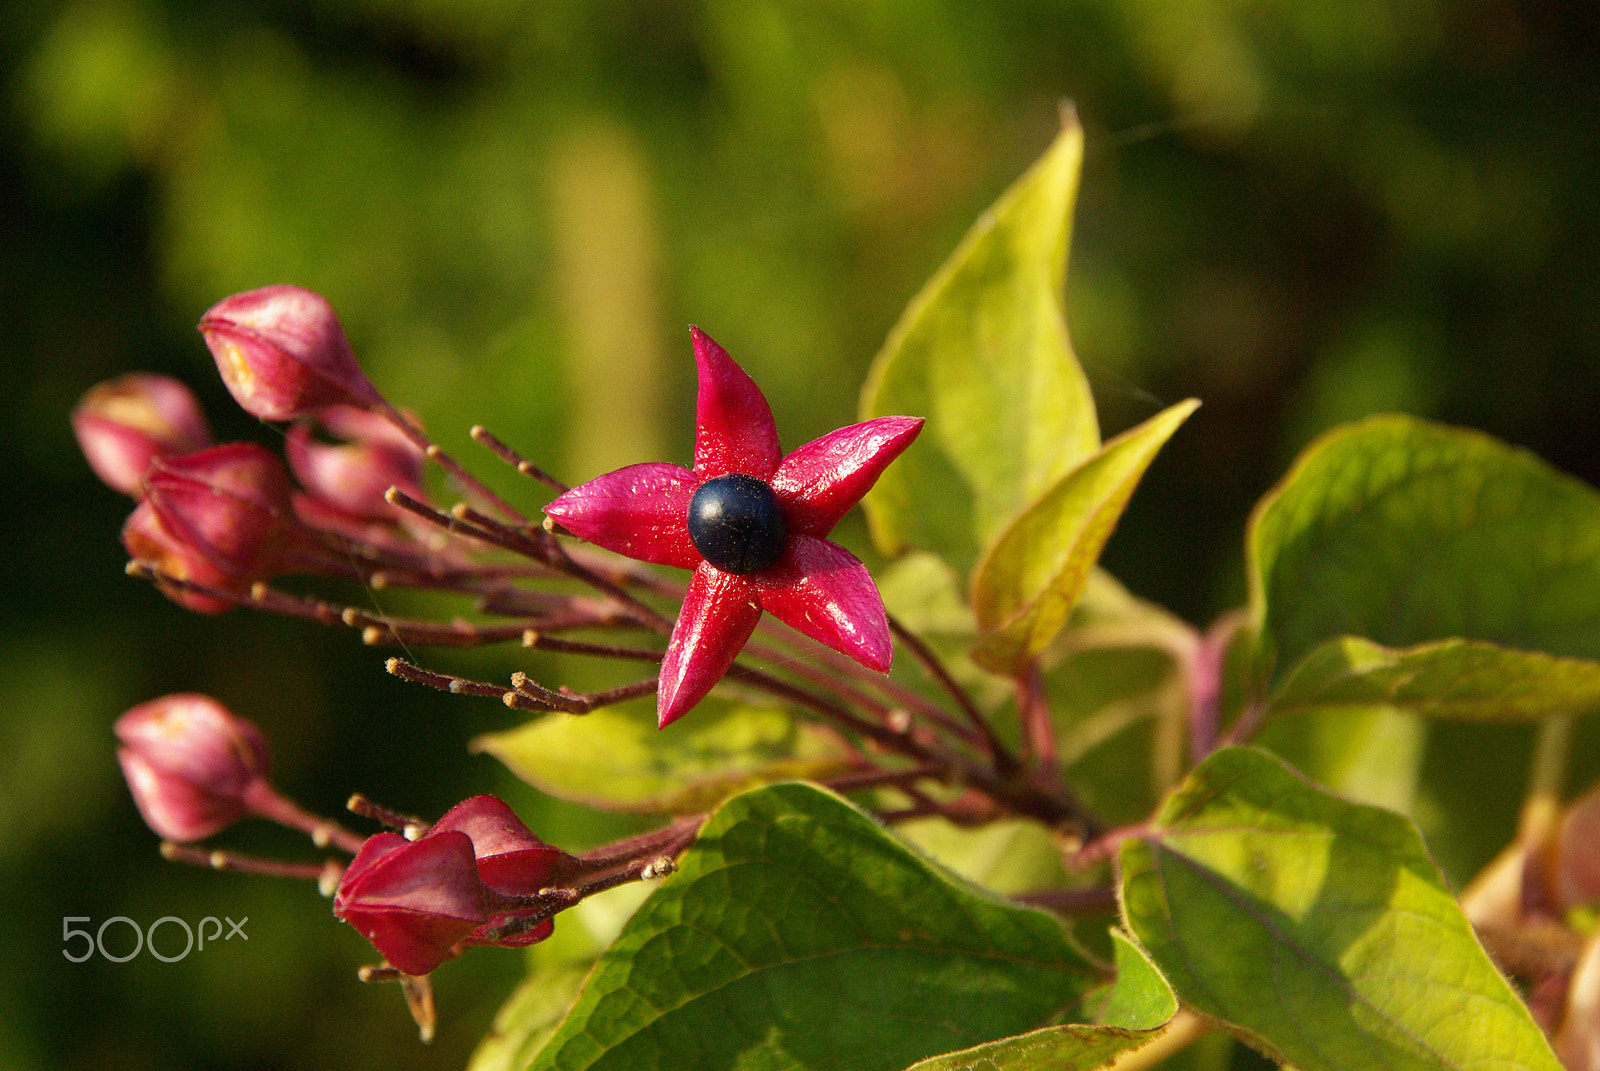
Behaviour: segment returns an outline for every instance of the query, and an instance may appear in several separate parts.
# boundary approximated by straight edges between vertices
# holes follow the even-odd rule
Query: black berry
[[[782,556],[787,538],[787,523],[781,506],[767,483],[748,475],[735,473],[707,481],[696,490],[688,507],[687,525],[691,541],[709,563],[722,571],[735,574],[749,574],[768,568]]]

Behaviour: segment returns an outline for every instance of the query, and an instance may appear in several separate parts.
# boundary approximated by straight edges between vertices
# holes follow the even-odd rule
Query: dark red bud
[[[495,797],[481,794],[456,805],[431,827],[428,837],[443,831],[460,831],[471,837],[480,877],[495,893],[505,896],[534,896],[547,887],[576,859],[559,849],[545,843],[531,833],[506,803]],[[492,909],[489,920],[469,937],[469,943],[490,943],[504,947],[521,947],[546,939],[553,931],[553,919],[510,937],[491,941],[484,934],[524,915],[526,911]]]
[[[72,414],[71,422],[80,447],[96,475],[115,490],[134,497],[142,495],[142,481],[153,457],[193,452],[211,445],[211,433],[197,401],[185,385],[170,377],[135,372],[89,389]]]
[[[249,584],[223,572],[195,549],[172,535],[162,524],[149,501],[140,503],[126,521],[121,534],[123,545],[132,559],[150,565],[159,574],[156,582],[161,591],[180,605],[198,613],[217,614],[234,608],[235,602],[187,589],[170,583],[166,578],[189,582],[213,589],[243,594]]]
[[[281,461],[262,447],[247,443],[232,443],[181,456],[156,458],[146,478],[147,499],[168,534],[227,576],[243,583],[267,578],[287,560],[296,540],[303,535],[291,510],[289,477]]]
[[[443,831],[412,842],[395,833],[379,833],[368,839],[343,876],[334,899],[334,913],[360,931],[392,966],[409,975],[426,975],[453,954],[457,946],[488,920],[485,903],[490,894],[478,875],[471,838],[459,831]]]
[[[383,404],[381,396],[362,372],[330,303],[320,295],[294,286],[272,286],[230,296],[207,311],[199,325],[226,385],[244,410],[266,420],[290,420],[331,404],[348,404],[364,408]]]

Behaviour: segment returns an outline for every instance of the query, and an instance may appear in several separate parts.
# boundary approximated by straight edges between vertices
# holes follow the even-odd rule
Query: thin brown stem
[[[526,459],[480,425],[475,425],[470,432],[471,437],[480,444],[484,446],[521,474],[534,479],[560,494],[570,489],[568,485],[563,483]]]
[[[351,794],[345,805],[350,812],[371,819],[402,833],[409,840],[415,840],[427,833],[432,824],[419,818],[399,812],[373,801],[360,793]]]
[[[932,679],[953,699],[981,738],[993,759],[996,770],[1004,776],[1020,767],[1017,758],[995,733],[992,726],[967,693],[953,678],[935,653],[913,632],[891,614],[888,620],[891,631],[909,650]]]
[[[940,765],[953,783],[969,785],[1016,814],[1033,817],[1054,828],[1073,827],[1087,837],[1098,832],[1100,825],[1063,787],[1051,789],[1022,780],[1002,778],[905,731],[867,721],[846,708],[764,672],[735,663],[727,676],[745,681],[798,704],[890,750],[922,762]]]
[[[1117,909],[1116,888],[1108,885],[1078,890],[1048,890],[1022,894],[1012,897],[1018,902],[1045,909],[1067,917],[1100,914]]]
[[[1057,740],[1048,702],[1045,695],[1042,676],[1036,662],[1031,664],[1016,678],[1016,699],[1023,737],[1031,757],[1033,767],[1041,778],[1052,779],[1058,776]]]
[[[503,702],[516,709],[539,710],[557,710],[575,714],[586,714],[606,706],[655,693],[658,687],[658,678],[653,677],[605,691],[592,693],[578,693],[566,688],[550,690],[529,679],[526,674],[518,671],[510,678],[515,691],[505,694]]]
[[[413,497],[396,487],[391,487],[385,493],[385,501],[432,524],[453,535],[466,537],[541,561],[546,560],[541,553],[542,546],[529,552],[534,545],[525,539],[508,538],[504,533],[517,531],[503,526],[487,527],[477,524],[453,511],[449,512],[441,511]],[[461,513],[470,514],[465,508]]]
[[[315,881],[320,887],[336,887],[344,869],[343,865],[331,859],[320,863],[298,863],[261,858],[240,853],[218,850],[204,850],[163,840],[160,849],[163,859],[206,868]]]
[[[654,650],[565,640],[545,635],[540,629],[523,629],[521,639],[524,647],[564,653],[643,661],[660,662],[663,653]]]
[[[372,614],[348,607],[341,616],[345,624],[362,630],[362,641],[369,646],[418,646],[468,648],[520,640],[527,629],[522,623],[499,626],[479,626],[460,621],[447,623],[411,620]]]
[[[673,622],[624,589],[620,584],[608,579],[575,558],[557,541],[551,541],[551,564],[568,575],[614,598],[630,611],[630,615],[642,626],[669,636],[673,629]],[[553,528],[552,523],[546,519],[547,530]]]
[[[679,818],[666,827],[581,853],[577,857],[587,871],[596,872],[643,858],[651,858],[666,854],[675,854],[691,843],[706,819],[706,814],[696,814]]]
[[[244,793],[244,803],[252,814],[306,834],[318,848],[332,844],[354,855],[360,849],[366,839],[331,819],[312,814],[280,794],[265,780],[258,780],[247,787]]]
[[[421,684],[454,694],[461,694],[500,699],[509,705],[508,694],[515,694],[504,686],[475,681],[452,675],[429,671],[398,658],[389,658],[385,664],[386,671],[402,679]]]
[[[786,629],[797,640],[807,644],[804,657],[793,657],[784,651],[765,644],[748,643],[744,649],[750,654],[814,684],[823,686],[841,697],[871,711],[883,721],[888,722],[896,709],[861,689],[841,682],[848,678],[874,687],[902,709],[924,717],[969,746],[983,747],[983,739],[939,708],[907,690],[898,690],[887,687],[888,679],[844,657],[827,658],[832,652]],[[826,668],[811,664],[813,656],[827,662]]]
[[[386,404],[378,411],[432,461],[494,508],[518,523],[526,523],[526,519],[519,512],[460,465],[427,437],[425,433],[391,405]]]

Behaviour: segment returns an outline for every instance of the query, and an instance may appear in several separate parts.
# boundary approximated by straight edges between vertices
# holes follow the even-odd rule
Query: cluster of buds
[[[482,794],[458,804],[431,826],[353,796],[349,808],[395,828],[364,838],[333,820],[314,816],[271,786],[269,749],[261,730],[208,696],[178,693],[130,708],[115,724],[119,760],[136,805],[148,825],[163,838],[167,858],[216,868],[314,880],[333,901],[333,912],[368,939],[385,961],[362,972],[365,978],[404,981],[425,1033],[431,1032],[431,1007],[424,977],[468,946],[524,947],[552,934],[555,915],[593,894],[625,883],[670,874],[673,854],[692,836],[696,822],[600,851],[575,856],[541,841],[500,798]],[[354,855],[349,861],[293,862],[192,847],[247,817],[264,818],[307,834],[315,845]]]
[[[434,672],[397,657],[385,663],[393,675],[455,693],[497,698],[513,709],[574,714],[653,695],[661,728],[690,712],[725,676],[829,725],[846,748],[831,788],[898,792],[903,805],[878,810],[885,821],[938,813],[961,823],[1015,813],[1082,836],[1097,829],[1043,757],[1013,753],[929,648],[889,616],[866,566],[828,536],[921,430],[920,417],[880,416],[783,452],[768,403],[751,378],[704,332],[690,329],[699,380],[692,466],[644,462],[569,488],[478,427],[473,440],[553,493],[541,520],[527,518],[447,455],[368,382],[328,301],[299,287],[277,286],[233,296],[208,311],[199,325],[225,383],[244,410],[265,421],[287,421],[283,458],[253,443],[214,444],[200,409],[184,386],[162,376],[132,375],[88,392],[72,421],[89,462],[108,485],[138,501],[122,532],[133,572],[188,609],[211,614],[241,606],[359,629],[365,643],[411,648],[506,643],[651,667],[642,678],[590,694],[541,684],[518,672],[505,685]],[[175,860],[319,879],[341,917],[367,937],[386,960],[368,975],[401,979],[420,1020],[432,1020],[424,977],[467,945],[525,946],[550,934],[554,914],[601,889],[670,872],[700,819],[577,856],[542,843],[498,799],[468,799],[431,826],[356,800],[352,809],[398,827],[366,839],[305,812],[270,788],[266,745],[259,732],[203,696],[174,696],[135,708],[118,725],[122,763],[139,808]],[[342,576],[372,588],[405,587],[456,594],[476,601],[478,620],[426,621],[374,614],[277,587],[289,575]],[[280,863],[188,847],[247,815],[279,821],[354,856],[348,863]],[[887,677],[895,642],[914,656],[942,701]],[[432,505],[423,484],[427,464],[437,465],[462,500],[445,511]],[[655,636],[655,642],[614,642],[617,632]],[[691,570],[687,585],[656,567]]]

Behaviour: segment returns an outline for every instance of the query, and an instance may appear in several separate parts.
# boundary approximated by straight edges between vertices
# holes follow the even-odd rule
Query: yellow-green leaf
[[[1103,449],[1061,478],[1012,523],[984,555],[972,578],[972,602],[981,628],[987,633],[974,650],[976,661],[997,672],[1010,673],[1032,660],[1052,641],[1066,623],[1093,566],[1145,470],[1158,451],[1200,403],[1192,399],[1177,404],[1107,443]]]
[[[780,780],[822,777],[848,767],[848,759],[835,739],[779,708],[761,707],[711,697],[704,701],[691,717],[666,734],[657,730],[652,702],[647,709],[637,704],[601,709],[586,715],[550,714],[508,731],[477,737],[472,749],[494,755],[522,779],[553,796],[607,810],[634,813],[694,813],[706,810],[731,795],[759,784]]]
[[[1438,717],[1474,720],[1533,720],[1600,709],[1600,662],[1504,648],[1486,642],[1451,639],[1400,649],[1386,647],[1361,638],[1344,637],[1321,645],[1300,661],[1270,702],[1273,714],[1323,709],[1384,707]]]
[[[929,418],[919,441],[884,474],[865,502],[874,540],[888,554],[912,547],[938,552],[964,574],[982,549],[1020,510],[1098,449],[1099,433],[1089,386],[1068,342],[1063,302],[1066,263],[1083,147],[1082,129],[1069,111],[1060,134],[1042,158],[979,219],[950,258],[914,298],[877,357],[862,393],[862,417],[909,413]]]

